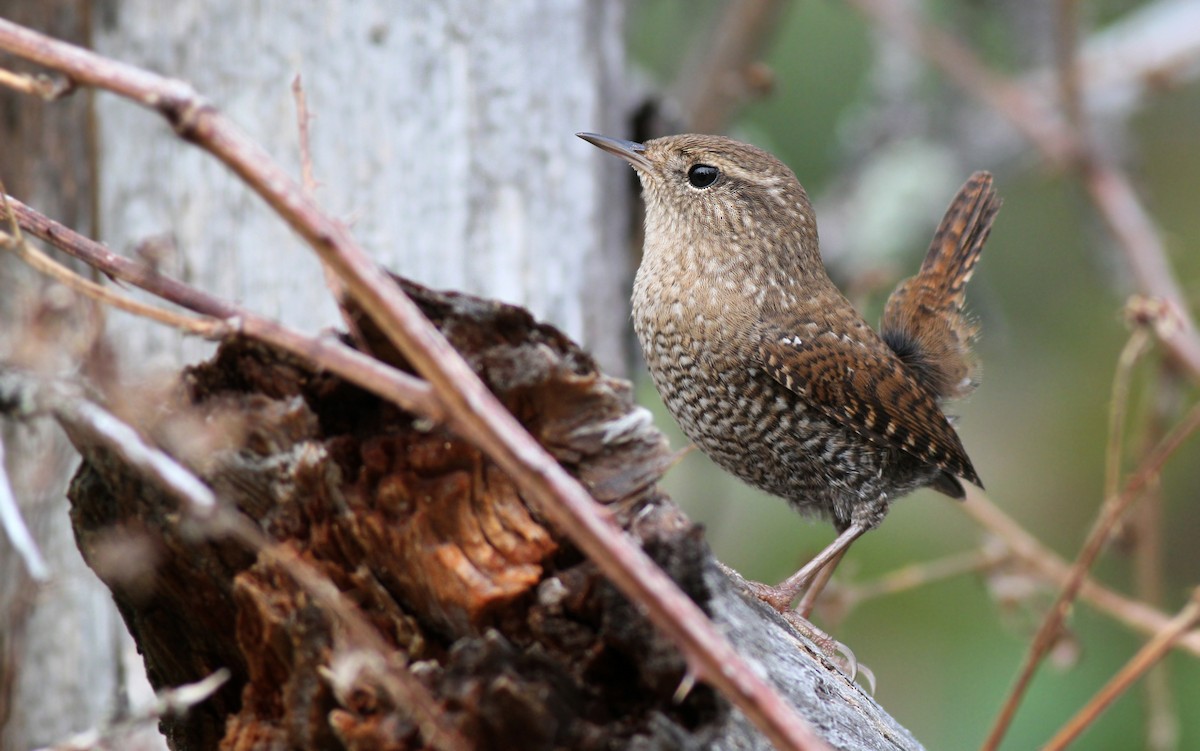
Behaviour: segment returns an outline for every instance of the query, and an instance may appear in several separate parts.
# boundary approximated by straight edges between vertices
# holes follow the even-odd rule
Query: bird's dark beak
[[[575,134],[580,138],[598,147],[627,161],[638,170],[652,170],[652,164],[643,154],[646,148],[643,144],[627,140],[618,139],[591,133],[582,132]]]

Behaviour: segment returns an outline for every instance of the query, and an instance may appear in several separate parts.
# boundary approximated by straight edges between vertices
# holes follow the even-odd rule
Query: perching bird
[[[964,290],[1000,205],[989,174],[977,171],[962,187],[943,220],[918,275],[902,282],[888,299],[879,334],[867,324],[829,278],[820,256],[815,218],[806,193],[790,169],[764,150],[723,137],[684,134],[639,143],[585,133],[578,136],[632,164],[640,179],[646,206],[644,251],[633,290],[633,321],[651,376],[666,405],[688,437],[720,466],[752,485],[788,500],[799,512],[829,518],[841,534],[803,569],[774,588],[757,584],[756,594],[783,612],[826,563],[830,570],[854,539],[881,523],[893,500],[926,485],[955,498],[964,498],[962,480],[981,485],[975,470],[939,403],[965,395],[974,386],[970,345],[977,329],[963,311]]]

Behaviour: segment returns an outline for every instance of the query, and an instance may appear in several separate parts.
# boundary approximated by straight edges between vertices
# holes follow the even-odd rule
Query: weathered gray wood
[[[24,566],[7,540],[0,536],[0,748],[23,749],[44,745],[104,721],[131,697],[119,663],[126,646],[133,648],[107,590],[84,563],[76,547],[67,514],[66,483],[78,460],[74,451],[56,426],[46,421],[18,425],[2,422],[6,466],[20,509],[51,571],[52,580],[40,587],[29,579]],[[49,105],[4,89],[0,91],[0,177],[9,191],[83,232],[93,231],[91,149],[87,119],[88,97],[80,95]],[[71,373],[98,353],[88,349],[95,318],[92,304],[39,276],[6,251],[0,254],[0,361],[21,363],[48,373]],[[0,0],[0,16],[77,43],[86,39],[86,16],[77,0]],[[5,67],[32,70],[5,60]]]
[[[290,84],[301,72],[313,114],[312,145],[320,201],[346,220],[382,263],[435,285],[476,290],[529,305],[591,344],[612,371],[621,371],[628,268],[613,232],[620,232],[616,170],[571,136],[579,129],[612,129],[621,116],[621,104],[610,100],[623,65],[622,3],[548,0],[498,4],[485,0],[433,3],[200,0],[115,0],[87,5],[76,0],[0,0],[0,14],[194,84],[299,176],[297,122]],[[0,176],[31,205],[128,253],[146,239],[170,237],[178,251],[164,262],[164,269],[297,326],[315,330],[337,321],[314,258],[264,206],[212,159],[178,140],[157,116],[110,95],[97,95],[94,121],[87,118],[90,95],[84,93],[45,107],[24,96],[6,95],[3,105],[16,129],[4,132]],[[82,564],[68,531],[63,487],[75,459],[51,425],[7,430],[8,462],[35,533],[55,572],[55,584],[35,596],[21,577],[0,577],[0,640],[20,639],[19,663],[0,679],[13,682],[10,706],[0,706],[4,748],[46,744],[107,720],[129,699],[125,673],[141,669],[108,596]],[[111,341],[125,375],[162,375],[211,348],[162,328],[109,312]],[[4,331],[17,331],[16,302],[36,302],[40,281],[5,258],[0,290]],[[0,543],[0,571],[19,571],[20,563]]]
[[[921,744],[862,689],[837,668],[806,639],[794,633],[778,614],[737,588],[724,572],[713,566],[705,571],[705,581],[712,591],[711,610],[715,619],[734,639],[741,653],[764,668],[777,688],[801,713],[833,748],[857,751],[892,751],[921,749]],[[719,736],[714,739],[714,748],[740,749],[755,748],[766,750],[772,748],[740,713],[734,712]]]
[[[376,1],[295,3],[283,2],[117,0],[97,5],[93,45],[103,52],[189,81],[243,125],[272,155],[300,174],[291,78],[301,71],[313,115],[313,158],[322,203],[354,225],[356,234],[386,266],[435,286],[461,288],[523,304],[582,340],[609,371],[621,372],[628,270],[623,259],[623,172],[572,137],[577,129],[619,132],[620,3],[545,0],[498,4],[484,0],[404,4]],[[176,251],[164,259],[165,268],[204,288],[311,330],[337,321],[314,258],[264,206],[211,159],[178,141],[156,117],[109,96],[100,96],[96,108],[99,224],[91,230],[118,250],[127,252],[148,238],[172,237]],[[706,562],[703,576],[714,615],[823,733],[842,748],[916,748],[916,743],[857,688],[797,647],[773,614],[749,602]],[[119,690],[118,647],[108,606],[70,634],[96,658],[99,672],[84,669],[71,676],[99,709],[78,712],[65,700],[56,707],[69,726],[39,725],[38,743],[101,721]],[[208,347],[114,313],[111,331],[125,370],[142,372],[174,367]],[[765,748],[765,743],[739,713],[690,741],[698,747]],[[663,747],[680,729],[665,726],[648,737]],[[27,709],[26,725],[44,720]]]
[[[584,342],[610,371],[623,372],[622,332],[627,313],[627,260],[611,233],[621,230],[616,166],[604,164],[572,135],[581,129],[614,130],[623,110],[613,95],[622,68],[621,3],[550,0],[397,3],[379,0],[305,2],[222,0],[179,2],[123,0],[98,19],[95,47],[102,52],[189,81],[244,127],[274,158],[300,177],[299,138],[291,81],[300,72],[312,114],[311,145],[320,203],[352,225],[358,238],[385,267],[434,287],[465,290],[523,305]],[[337,320],[314,255],[236,179],[201,152],[180,143],[161,120],[110,96],[97,101],[100,129],[100,203],[104,240],[124,251],[150,237],[173,236],[179,256],[167,267],[200,286],[300,327],[314,330]],[[119,328],[132,353],[208,351],[160,328],[122,323]]]

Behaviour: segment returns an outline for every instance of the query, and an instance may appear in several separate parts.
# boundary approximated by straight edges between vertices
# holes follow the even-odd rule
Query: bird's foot
[[[860,672],[860,667],[852,650],[846,645],[838,641],[812,623],[800,613],[791,607],[792,601],[800,594],[797,590],[782,585],[774,586],[747,580],[738,573],[723,564],[719,564],[729,577],[743,586],[756,598],[764,602],[780,613],[794,631],[806,637],[832,662],[836,665],[854,682]],[[862,674],[869,680],[873,692],[874,676],[864,665],[861,669]]]
[[[786,616],[790,613],[796,613],[792,608],[792,603],[801,592],[794,589],[779,585],[772,586],[764,583],[745,580],[745,586],[755,597]]]
[[[780,588],[757,582],[746,581],[746,586],[753,595],[779,612],[793,629],[813,642],[822,653],[841,668],[853,681],[858,673],[858,663],[853,651],[846,645],[836,640],[791,607],[791,602],[795,599],[796,593]]]

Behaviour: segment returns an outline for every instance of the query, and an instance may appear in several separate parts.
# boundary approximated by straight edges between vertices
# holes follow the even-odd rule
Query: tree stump
[[[579,552],[526,505],[508,478],[469,441],[254,342],[231,340],[208,362],[185,371],[173,400],[135,408],[129,419],[193,471],[280,547],[320,572],[365,615],[372,628],[433,697],[444,719],[479,749],[663,749],[770,748],[741,713],[702,683],[686,691],[686,664],[675,648]],[[352,654],[341,616],[314,598],[280,562],[195,523],[173,500],[105,451],[76,438],[85,461],[71,484],[72,521],[83,556],[110,587],[158,689],[193,682],[224,666],[233,676],[218,693],[183,716],[164,716],[160,726],[175,749],[249,748],[414,749],[428,746],[413,712],[364,682],[345,693],[336,675]],[[701,533],[655,486],[675,458],[647,411],[633,404],[630,383],[600,374],[589,354],[518,307],[402,284],[504,404],[717,623],[836,749],[913,749],[918,743],[807,641],[793,634],[780,616],[741,591],[718,569]],[[357,342],[383,361],[408,367],[363,316],[351,311]]]

